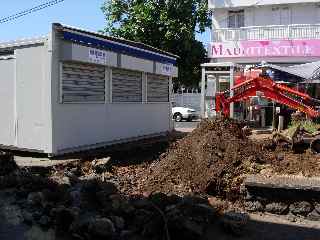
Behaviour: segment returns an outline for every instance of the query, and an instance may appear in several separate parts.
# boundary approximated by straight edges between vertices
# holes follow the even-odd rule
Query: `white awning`
[[[307,80],[319,80],[320,78],[320,61],[316,61],[318,62],[314,62],[303,64],[295,65],[286,67],[282,66],[271,64],[266,63],[261,66],[266,67],[267,67],[281,71],[286,72],[293,75],[300,77]]]

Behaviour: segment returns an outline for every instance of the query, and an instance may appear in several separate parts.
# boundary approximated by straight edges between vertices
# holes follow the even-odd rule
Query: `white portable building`
[[[176,56],[144,44],[110,37],[55,23],[48,37],[0,43],[0,147],[42,152],[52,155],[56,155],[149,137],[161,135],[173,129],[170,98],[172,77],[177,77]]]

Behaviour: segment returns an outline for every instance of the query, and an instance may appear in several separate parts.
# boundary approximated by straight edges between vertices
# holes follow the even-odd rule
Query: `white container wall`
[[[171,106],[171,85],[172,77],[177,77],[176,56],[143,44],[112,38],[78,29],[57,24],[53,24],[52,31],[47,38],[25,40],[0,44],[0,67],[2,88],[0,90],[0,105],[3,115],[0,120],[0,145],[4,148],[11,148],[43,152],[53,155],[101,146],[164,134],[172,129]]]

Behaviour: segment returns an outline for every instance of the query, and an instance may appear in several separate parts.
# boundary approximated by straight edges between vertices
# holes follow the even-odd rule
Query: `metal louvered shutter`
[[[119,69],[113,69],[112,72],[112,101],[115,102],[142,102],[142,74],[143,73],[134,71]]]
[[[63,103],[104,103],[105,99],[105,67],[96,65],[76,63],[64,62],[62,65],[62,84],[61,88],[62,90],[62,94],[61,98]]]
[[[147,101],[150,102],[168,102],[169,100],[169,78],[165,76],[163,76],[152,74],[148,74],[147,77]]]

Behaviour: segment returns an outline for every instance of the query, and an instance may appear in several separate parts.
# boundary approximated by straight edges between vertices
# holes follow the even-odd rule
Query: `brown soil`
[[[275,174],[296,175],[301,175],[307,177],[320,176],[320,156],[312,153],[307,150],[305,153],[297,154],[294,153],[289,150],[284,150],[280,149],[279,151],[278,149],[273,153],[275,157],[272,163],[272,168]]]
[[[320,176],[320,157],[308,152],[301,154],[295,154],[289,150],[273,146],[270,147],[270,141],[264,139],[259,141],[247,137],[242,130],[243,125],[241,123],[227,119],[220,119],[212,121],[208,120],[202,122],[199,127],[183,139],[179,140],[172,145],[166,153],[160,156],[159,160],[151,164],[144,164],[132,167],[122,168],[118,168],[116,173],[122,176],[127,176],[123,190],[127,192],[134,191],[152,192],[157,191],[168,193],[174,193],[182,195],[193,193],[214,195],[233,200],[237,199],[240,195],[240,186],[246,174],[258,173],[263,169],[267,167],[271,170],[272,174],[301,174],[305,176]]]
[[[270,161],[268,152],[263,149],[263,145],[258,143],[254,143],[245,136],[242,130],[243,125],[236,121],[225,119],[211,121],[209,120],[201,122],[200,126],[186,137],[176,142],[160,160],[150,168],[148,173],[143,180],[145,184],[145,190],[150,191],[172,192],[180,194],[193,193],[206,193],[212,195],[218,195],[232,199],[236,198],[240,192],[240,185],[243,179],[243,175],[247,173],[253,173],[259,171],[259,165]]]

